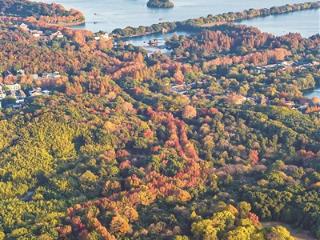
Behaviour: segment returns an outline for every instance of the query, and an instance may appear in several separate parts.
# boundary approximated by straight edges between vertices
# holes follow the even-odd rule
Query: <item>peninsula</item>
[[[275,6],[270,8],[252,9],[246,10],[239,12],[232,12],[215,15],[208,15],[207,17],[203,17],[185,20],[186,21],[164,22],[153,24],[150,26],[145,26],[133,27],[129,26],[125,28],[117,28],[112,32],[115,36],[120,37],[124,37],[141,36],[156,33],[160,33],[164,30],[166,32],[183,31],[209,27],[249,19],[260,17],[264,17],[272,15],[276,16],[277,15],[293,12],[320,8],[320,1],[316,2],[309,2],[293,4],[288,4],[280,6]]]

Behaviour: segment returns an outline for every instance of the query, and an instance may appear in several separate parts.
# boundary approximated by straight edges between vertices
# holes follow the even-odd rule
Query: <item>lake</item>
[[[317,97],[320,98],[320,87],[318,88],[313,89],[315,90],[308,91],[303,95],[306,97],[312,99],[313,97]]]
[[[320,9],[316,10],[308,10],[272,16],[262,17],[241,21],[241,25],[242,24],[258,27],[262,31],[271,33],[275,35],[283,35],[289,32],[298,32],[304,37],[309,37],[320,32]]]
[[[148,51],[146,52],[151,53],[159,51],[163,53],[167,53],[171,52],[169,50],[165,48],[165,44],[166,40],[172,38],[174,34],[178,35],[182,35],[186,36],[191,34],[193,32],[177,31],[176,32],[164,33],[166,34],[159,33],[151,34],[143,36],[132,37],[123,39],[126,43],[131,44],[137,46],[143,47]],[[154,47],[149,45],[149,42],[156,40],[158,45]]]
[[[298,32],[304,37],[309,37],[315,34],[319,33],[320,25],[320,9],[316,10],[308,10],[290,13],[274,16],[260,17],[252,19],[240,21],[239,23],[257,27],[263,31],[271,33],[277,35],[282,35],[291,32]],[[148,42],[155,39],[159,42],[159,46],[163,46],[165,38],[170,38],[173,34],[184,35],[191,34],[186,32],[178,32],[174,33],[168,33],[163,35],[159,33],[144,36],[134,37],[130,38],[127,42],[137,46],[145,47],[149,52],[159,50],[159,48],[155,48],[148,46]],[[166,50],[161,49],[162,53]]]
[[[136,27],[142,25],[146,26],[163,21],[178,21],[205,16],[212,14],[214,15],[227,12],[237,12],[251,8],[268,8],[288,4],[305,2],[305,0],[270,0],[266,1],[256,0],[246,0],[242,1],[228,0],[174,0],[175,6],[173,9],[150,9],[146,7],[147,0],[46,0],[40,1],[49,3],[56,2],[61,4],[68,8],[74,8],[83,12],[86,17],[86,25],[81,27],[95,32],[102,31],[110,32],[115,29],[130,26]],[[299,32],[302,36],[307,37],[319,33],[320,29],[320,9],[316,10],[309,10],[274,16],[261,17],[242,21],[239,23],[257,27],[263,31],[269,32],[276,35],[282,35],[291,32]],[[163,47],[165,38],[171,37],[172,33],[164,35],[158,34],[154,34],[141,37],[131,38],[127,41],[133,45],[145,47],[148,52],[160,51],[167,52]],[[306,97],[320,96],[320,88],[307,93]],[[150,47],[147,43],[152,39],[157,39],[160,47]],[[182,32],[176,33],[186,35],[190,33]]]
[[[147,0],[60,0],[42,0],[42,2],[50,3],[55,2],[62,4],[68,8],[74,8],[80,10],[85,14],[87,22],[85,28],[95,32],[102,30],[108,32],[110,32],[116,28],[121,28],[129,26],[149,25],[163,21],[178,21],[205,16],[209,14],[217,14],[236,11],[236,12],[251,8],[269,8],[273,6],[277,6],[284,5],[288,3],[301,3],[305,0],[270,0],[266,1],[256,0],[246,0],[242,1],[228,0],[174,0],[175,6],[173,9],[150,9],[146,7]],[[251,25],[259,24],[258,26],[264,27],[268,31],[274,29],[281,34],[288,29],[294,32],[297,26],[300,31],[303,25],[308,29],[312,27],[311,21],[313,24],[313,29],[304,31],[311,32],[317,27],[319,32],[319,12],[314,11],[311,15],[303,14],[296,18],[288,16],[284,24],[279,24],[278,19],[267,18],[269,23],[264,23],[265,20],[260,20],[257,22],[250,20]],[[278,24],[272,24],[276,22]]]

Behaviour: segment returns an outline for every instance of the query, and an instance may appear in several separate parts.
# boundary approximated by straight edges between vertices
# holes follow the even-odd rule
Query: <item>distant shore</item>
[[[185,20],[186,21],[167,22],[163,22],[149,26],[130,27],[113,29],[112,33],[113,35],[119,38],[128,37],[133,37],[144,36],[157,33],[166,32],[171,32],[199,28],[204,28],[244,20],[251,19],[259,17],[264,17],[272,15],[280,15],[292,12],[315,9],[320,9],[320,2],[304,2],[306,3],[290,4],[276,7],[257,9],[253,9],[247,10],[240,12],[236,12],[226,13],[215,15],[208,15],[207,17],[203,17]]]

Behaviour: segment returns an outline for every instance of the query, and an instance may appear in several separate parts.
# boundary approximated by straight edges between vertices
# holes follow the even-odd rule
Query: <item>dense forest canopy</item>
[[[31,17],[29,16],[39,17],[43,15],[46,16],[56,15],[57,16],[67,16],[69,12],[65,10],[61,5],[55,4],[51,4],[51,5],[21,0],[4,0],[0,2],[0,12],[4,15],[9,15],[25,17]]]
[[[52,4],[48,4],[37,2],[30,1],[26,0],[0,0],[0,16],[19,17],[24,18],[30,22],[34,22],[34,19],[48,23],[53,24],[75,25],[83,23],[84,17],[82,13],[74,9],[66,10],[62,5],[53,3]]]
[[[174,36],[165,43],[169,55],[158,52],[149,55],[145,49],[113,39],[103,33],[94,33],[84,30],[71,29],[48,20],[53,16],[65,17],[65,13],[60,6],[13,0],[0,2],[1,9],[7,9],[8,18],[0,20],[0,139],[0,239],[106,239],[149,239],[200,240],[204,239],[243,240],[253,239],[270,240],[294,240],[294,235],[284,225],[306,230],[316,239],[320,239],[320,103],[318,98],[308,99],[303,96],[303,90],[316,88],[320,83],[319,34],[304,39],[299,33],[277,36],[262,32],[256,28],[228,23],[206,26],[189,36]],[[16,18],[12,18],[14,4],[21,4],[31,9],[30,16],[38,16],[30,22],[27,15],[16,14]],[[42,94],[41,90],[46,90],[51,94]],[[42,16],[49,17],[45,23]]]

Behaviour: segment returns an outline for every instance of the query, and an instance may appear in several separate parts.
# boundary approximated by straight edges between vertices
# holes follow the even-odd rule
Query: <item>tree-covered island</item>
[[[172,8],[174,7],[174,3],[170,0],[149,0],[147,4],[147,7],[152,8]]]

